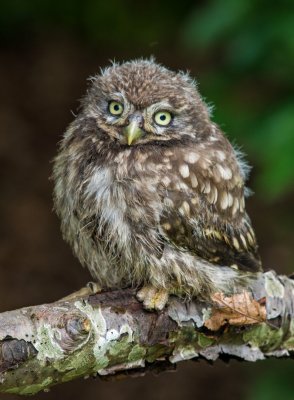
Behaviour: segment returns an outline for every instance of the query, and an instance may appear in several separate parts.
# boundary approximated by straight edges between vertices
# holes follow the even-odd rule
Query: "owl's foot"
[[[75,292],[59,300],[62,301],[68,301],[83,297],[92,295],[100,292],[101,291],[101,287],[95,282],[88,282],[86,286]]]
[[[137,292],[137,299],[142,302],[145,309],[150,310],[161,310],[164,308],[168,301],[169,295],[167,290],[163,289],[158,289],[151,285],[145,285],[144,287]]]

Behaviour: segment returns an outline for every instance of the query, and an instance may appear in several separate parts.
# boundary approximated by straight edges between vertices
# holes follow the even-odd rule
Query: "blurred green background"
[[[294,269],[293,241],[294,115],[293,83],[294,79],[294,1],[254,0],[220,0],[202,1],[182,0],[178,2],[151,0],[147,2],[110,0],[104,1],[84,0],[1,0],[0,7],[0,178],[1,189],[0,204],[1,233],[0,250],[0,311],[26,305],[52,301],[81,286],[89,279],[88,273],[81,269],[59,234],[59,223],[52,211],[52,183],[48,181],[51,171],[51,161],[56,152],[56,145],[78,105],[77,100],[86,90],[86,78],[108,64],[110,59],[120,61],[136,57],[148,57],[153,54],[158,61],[171,68],[187,70],[197,79],[200,91],[207,102],[214,107],[213,117],[234,143],[245,152],[253,168],[249,185],[256,194],[246,202],[260,242],[260,250],[266,269],[274,268],[281,273],[291,273]],[[122,382],[78,381],[54,388],[50,393],[36,396],[41,399],[76,398],[78,393],[88,398],[96,396],[120,399],[190,399],[201,396],[211,399],[273,400],[280,397],[286,400],[294,398],[293,369],[291,361],[273,360],[253,364],[232,362],[232,367],[226,368],[223,363],[217,363],[211,368],[203,363],[184,363],[176,374],[164,374],[155,379],[152,375]],[[0,396],[4,400],[15,396]]]

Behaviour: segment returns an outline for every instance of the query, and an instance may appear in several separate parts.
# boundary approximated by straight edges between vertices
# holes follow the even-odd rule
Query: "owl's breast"
[[[84,197],[83,208],[91,211],[95,219],[95,233],[100,240],[104,242],[106,247],[111,248],[115,243],[116,251],[124,255],[128,253],[134,254],[134,249],[141,245],[146,244],[146,236],[151,246],[157,246],[158,237],[157,227],[160,219],[161,209],[161,203],[158,198],[156,181],[148,172],[143,169],[139,172],[137,168],[129,169],[118,166],[100,166],[95,168],[87,180],[84,190]]]

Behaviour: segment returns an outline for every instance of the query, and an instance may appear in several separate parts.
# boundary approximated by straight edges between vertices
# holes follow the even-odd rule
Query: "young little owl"
[[[135,60],[118,65],[114,64],[98,75],[91,78],[91,85],[83,101],[80,112],[65,133],[55,160],[53,176],[55,181],[54,201],[56,210],[60,218],[63,235],[82,264],[88,267],[93,278],[104,288],[122,288],[130,286],[138,288],[138,298],[146,308],[163,309],[170,293],[185,297],[197,296],[206,301],[213,292],[231,293],[241,288],[261,268],[255,237],[250,220],[245,210],[244,189],[247,168],[217,125],[210,120],[209,109],[201,98],[193,81],[187,74],[173,72],[150,60]]]

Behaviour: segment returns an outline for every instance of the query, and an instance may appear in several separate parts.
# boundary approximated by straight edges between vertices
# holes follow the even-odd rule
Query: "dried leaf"
[[[212,310],[212,315],[204,324],[207,328],[213,331],[217,331],[222,326],[227,324],[238,326],[260,323],[266,321],[266,311],[264,299],[259,302],[252,298],[250,293],[245,291],[227,298],[223,293],[216,293],[212,295],[212,300],[216,303]]]

